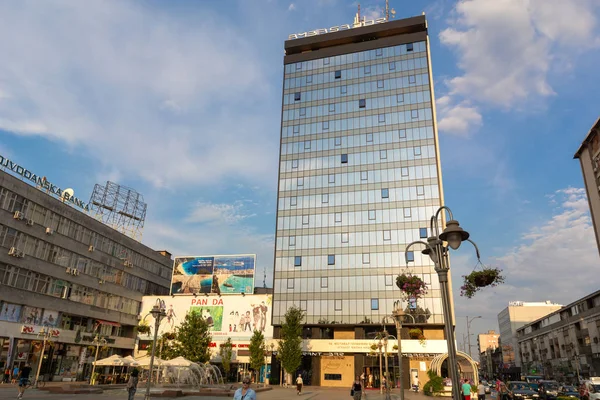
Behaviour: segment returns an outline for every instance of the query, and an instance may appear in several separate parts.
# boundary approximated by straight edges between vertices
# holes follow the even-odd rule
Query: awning
[[[108,325],[117,327],[121,327],[121,324],[116,322],[107,321],[103,320],[97,320],[98,323],[104,325]]]

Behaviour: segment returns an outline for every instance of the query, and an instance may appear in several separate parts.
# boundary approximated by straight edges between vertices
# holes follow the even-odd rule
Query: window
[[[309,139],[308,141],[304,141],[304,149],[306,150],[311,149],[311,142]]]
[[[411,216],[411,208],[404,208],[403,210],[403,214],[405,218],[410,218]]]
[[[328,277],[321,277],[321,288],[327,288],[328,286]]]
[[[397,97],[397,103],[401,104],[404,103],[404,95],[402,94],[398,94]]]
[[[384,276],[385,282],[385,286],[393,286],[393,275],[386,275]]]
[[[406,260],[409,262],[413,262],[414,260],[414,252],[410,251],[406,253]]]
[[[341,86],[341,94],[346,94],[347,92],[347,86],[343,85],[345,86]]]
[[[418,186],[416,187],[417,195],[419,196],[423,196],[424,194],[424,186]]]
[[[302,177],[298,177],[297,180],[297,186],[299,187],[304,185],[304,178]]]
[[[413,148],[413,152],[415,156],[421,156],[421,147],[419,146],[417,146]]]
[[[406,130],[402,129],[400,130],[399,131],[399,138],[403,139],[407,137],[406,134]]]
[[[387,159],[387,150],[380,150],[379,156],[380,154],[380,159]]]
[[[379,304],[378,299],[371,299],[371,310],[379,310]]]
[[[366,100],[364,99],[359,99],[359,108],[365,108],[366,106]]]
[[[368,133],[366,136],[366,139],[367,143],[373,142],[373,135],[372,133]]]
[[[300,256],[295,256],[294,259],[294,266],[301,266],[302,264],[302,257]]]
[[[295,92],[294,96],[294,100],[296,101],[300,101],[301,99],[301,92]]]
[[[361,171],[361,180],[365,181],[368,180],[368,171]]]
[[[287,289],[294,289],[294,278],[288,278],[287,281]]]
[[[365,264],[369,264],[370,262],[370,253],[363,253],[362,256],[362,263]]]
[[[377,88],[384,88],[384,81],[382,80],[378,80],[377,83]]]
[[[299,115],[302,116],[306,116],[306,109],[307,108],[303,107],[299,109]]]
[[[335,112],[335,103],[331,103],[330,105],[329,103],[329,112]]]
[[[328,265],[335,265],[335,255],[328,255]]]
[[[302,68],[302,63],[300,62],[296,64],[296,70],[301,70]]]
[[[323,121],[322,124],[322,129],[324,130],[328,130],[329,128],[329,121]]]
[[[419,228],[419,234],[420,238],[427,238],[427,228]]]
[[[308,83],[312,83],[313,77],[312,75],[308,75],[307,77],[306,75],[306,82]]]
[[[341,154],[341,163],[346,164],[344,163],[348,163],[348,154]]]
[[[327,193],[323,194],[322,195],[322,203],[328,203],[329,198]]]
[[[374,210],[369,210],[368,213],[368,219],[371,220],[375,220],[376,218],[376,211]]]
[[[383,54],[383,49],[379,48],[380,49],[376,49],[376,56],[382,56]]]
[[[306,311],[307,309],[307,301],[305,300],[300,300],[300,305],[299,307],[301,311]]]
[[[292,206],[296,206],[297,204],[297,197],[295,196],[291,197],[290,198],[290,205]]]
[[[341,311],[342,309],[342,300],[336,300],[338,299],[334,300],[334,307],[335,311]],[[337,375],[335,374],[329,374],[332,375]],[[340,378],[341,380],[341,375]],[[325,379],[327,379],[326,377]],[[327,374],[326,375],[327,377]]]
[[[342,221],[342,214],[341,212],[338,212],[334,213],[334,221],[337,223],[341,223]]]
[[[370,74],[371,72],[371,66],[369,65],[365,66],[364,67],[364,74]]]
[[[379,114],[378,117],[378,122],[380,123],[384,123],[385,121],[385,114]]]
[[[389,189],[387,188],[382,188],[381,191],[381,197],[384,198],[389,198]]]
[[[349,241],[349,233],[342,233],[341,236],[341,242],[344,243],[348,243]]]
[[[413,51],[413,43],[408,43],[407,45],[406,43],[406,48],[407,52],[409,52]]]
[[[330,184],[335,183],[335,174],[330,174],[328,178],[328,180]]]
[[[409,75],[408,78],[409,84],[415,84],[416,82],[416,76],[414,75]]]
[[[341,381],[342,379],[342,375],[340,374],[324,374],[324,380],[330,380]],[[341,300],[340,302],[340,306],[339,310],[341,311]],[[337,307],[336,310],[338,310]],[[337,299],[336,302],[338,301]]]
[[[408,167],[402,167],[401,170],[401,176],[405,177],[409,176],[409,171]]]
[[[383,240],[386,241],[390,241],[391,239],[391,231],[389,230],[384,230],[383,233]]]
[[[299,160],[295,159],[296,160],[292,160],[292,168],[298,168],[299,162]]]
[[[308,225],[309,223],[309,215],[303,215],[302,218],[302,224],[304,225]]]
[[[300,128],[300,126],[299,125],[295,125],[293,128],[293,133],[295,134],[299,134]]]
[[[330,61],[330,59],[328,58],[324,58],[323,61],[324,65],[329,65]]]
[[[340,79],[341,77],[341,70],[336,70],[334,73],[335,80],[336,79]]]
[[[418,110],[411,110],[411,119],[418,119],[419,115],[418,114]]]
[[[390,62],[389,65],[389,70],[393,70],[397,69],[394,67],[396,67],[395,62]]]
[[[335,137],[334,140],[334,145],[337,146],[341,146],[341,137]]]
[[[294,236],[290,236],[289,239],[289,246],[292,247],[296,245],[296,237]]]

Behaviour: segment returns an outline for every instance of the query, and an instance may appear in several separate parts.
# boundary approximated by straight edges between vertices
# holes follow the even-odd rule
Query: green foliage
[[[255,330],[251,339],[249,347],[250,358],[249,360],[250,366],[256,373],[258,378],[258,372],[265,363],[265,350],[264,336],[262,332]]]
[[[200,363],[208,362],[210,358],[209,346],[211,342],[212,338],[210,334],[208,325],[200,313],[194,312],[189,312],[182,323],[178,328],[176,334],[176,338],[171,343],[169,351],[172,351],[169,357],[164,356],[164,358],[173,358],[181,356],[193,362]]]
[[[228,338],[226,342],[221,345],[219,353],[221,357],[222,361],[223,368],[227,376],[231,369],[231,363],[233,355],[233,349],[232,351],[233,346],[231,338]]]
[[[444,387],[443,381],[442,377],[438,376],[434,371],[428,369],[427,373],[429,380],[423,387],[423,392],[427,395],[432,395],[439,392],[443,391]]]
[[[304,318],[304,314],[299,308],[292,306],[286,313],[284,317],[284,322],[281,328],[281,339],[279,342],[279,348],[278,355],[285,371],[290,374],[294,374],[301,364],[302,356],[302,340],[301,336],[302,330],[302,325]]]
[[[463,275],[464,281],[463,286],[461,286],[461,296],[472,298],[475,294],[478,291],[482,288],[488,286],[494,287],[504,282],[504,277],[501,270],[497,268],[484,267],[482,270],[478,271],[477,270],[472,272],[468,275]]]

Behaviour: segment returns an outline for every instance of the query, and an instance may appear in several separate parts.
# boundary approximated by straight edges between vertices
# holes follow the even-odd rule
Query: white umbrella
[[[194,363],[180,356],[174,359],[166,361],[164,361],[163,365],[167,366],[178,367],[188,367]]]
[[[130,366],[137,366],[139,365],[138,361],[137,361],[130,355],[128,356],[123,358],[124,364]]]
[[[94,365],[99,366],[121,366],[126,365],[126,361],[121,357],[116,354],[104,359],[98,360],[94,363]]]
[[[145,356],[134,360],[138,366],[149,367],[151,358],[150,356]],[[162,366],[165,361],[155,356],[154,361],[154,366]]]

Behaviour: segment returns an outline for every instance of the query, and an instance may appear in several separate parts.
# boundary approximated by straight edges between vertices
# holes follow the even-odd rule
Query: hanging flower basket
[[[461,296],[472,298],[481,288],[489,286],[494,287],[504,282],[504,277],[501,273],[502,269],[485,267],[481,270],[476,270],[467,275],[463,276],[464,280],[464,284],[461,287]]]
[[[150,326],[146,324],[139,324],[137,327],[137,332],[141,334],[146,334],[150,333]]]
[[[398,349],[398,345],[394,345],[393,348],[394,351],[397,351]]]
[[[370,348],[372,351],[376,351],[378,348],[379,347],[375,344],[372,344],[370,347]]]
[[[427,286],[423,280],[419,277],[411,274],[404,273],[397,276],[396,280],[396,284],[399,289],[405,294],[407,298],[412,298],[417,299],[423,297],[423,295],[427,293]]]
[[[409,330],[409,337],[412,339],[418,339],[421,345],[425,345],[425,341],[426,339],[424,335],[422,330],[418,328],[414,328]]]
[[[169,340],[174,340],[175,338],[175,333],[171,332],[166,332],[168,333],[163,334],[164,339]]]

